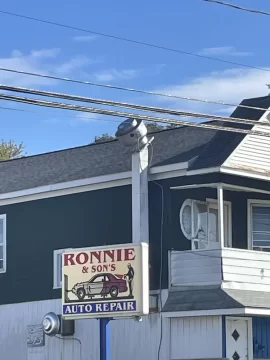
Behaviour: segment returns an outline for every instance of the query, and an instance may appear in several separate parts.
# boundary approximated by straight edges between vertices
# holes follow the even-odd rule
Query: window
[[[218,206],[216,200],[207,199],[207,201],[200,201],[189,199],[187,199],[183,204],[180,211],[180,223],[183,234],[190,240],[192,244],[191,249],[214,249],[220,247],[219,241],[218,222]],[[231,205],[228,201],[223,203],[224,209],[224,234],[225,246],[231,246]]]
[[[0,215],[0,273],[6,272],[6,215]]]
[[[94,283],[98,283],[108,281],[107,276],[101,275],[99,275],[95,277],[92,281]]]
[[[54,257],[53,261],[54,271],[53,288],[56,289],[61,288],[62,286],[62,254],[67,251],[72,249],[57,249],[59,250],[55,250],[54,253],[53,257]]]
[[[270,202],[260,201],[254,202],[250,201],[249,208],[249,220],[248,218],[250,228],[249,235],[250,248],[254,250],[270,252]]]

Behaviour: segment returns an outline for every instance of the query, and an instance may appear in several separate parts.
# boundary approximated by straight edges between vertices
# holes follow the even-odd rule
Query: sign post
[[[149,268],[148,243],[132,243],[130,244],[78,249],[73,249],[62,254],[62,315],[64,319],[99,319],[100,331],[100,360],[110,360],[110,320],[116,318],[141,316],[149,313]]]
[[[100,360],[110,360],[110,318],[99,319],[100,331]]]

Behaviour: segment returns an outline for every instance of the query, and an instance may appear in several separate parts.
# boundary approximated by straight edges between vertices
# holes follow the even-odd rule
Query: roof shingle
[[[89,145],[11,160],[0,162],[0,194],[76,180],[123,172],[131,170],[131,160],[130,151],[116,140],[113,141]],[[190,169],[196,169],[222,165],[222,164],[245,136],[243,134],[183,126],[178,128],[158,132],[154,134],[153,149],[153,154],[151,166],[164,165],[186,161],[193,159]],[[238,107],[231,116],[256,120],[262,116],[263,111],[242,108]],[[266,108],[270,107],[270,96],[243,100],[241,104]],[[221,125],[243,127],[238,124],[227,124],[218,123]]]

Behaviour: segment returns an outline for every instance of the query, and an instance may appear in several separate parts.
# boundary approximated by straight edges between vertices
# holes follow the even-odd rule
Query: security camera
[[[128,118],[119,125],[115,134],[115,135],[124,146],[130,147],[137,151],[139,151],[148,143],[147,134],[147,129],[143,121],[142,120],[138,120],[134,118]]]

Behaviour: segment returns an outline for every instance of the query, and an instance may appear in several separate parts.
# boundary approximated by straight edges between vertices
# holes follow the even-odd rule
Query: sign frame
[[[149,244],[143,242],[139,243],[128,243],[122,244],[68,249],[62,253],[62,317],[67,320],[93,319],[112,318],[110,319],[121,318],[130,318],[143,316],[149,314],[149,297],[150,293],[149,286]],[[82,272],[94,264],[91,256],[91,261],[84,264],[80,259],[85,259],[87,253],[91,255],[95,252],[111,252],[114,250],[113,254],[117,253],[119,259],[115,262],[115,270],[106,273],[100,272],[95,273],[102,275],[117,273],[118,263],[121,267],[129,265],[133,271],[134,290],[137,292],[129,298],[125,297],[125,300],[121,301],[121,297],[117,298],[110,298],[105,299],[107,295],[104,296],[104,300],[98,299],[101,301],[95,302],[95,295],[89,300],[68,300],[67,293],[72,292],[69,288],[67,272],[71,273],[71,270],[67,271],[67,269],[74,265],[74,272],[79,266]],[[124,311],[92,311],[98,309],[114,308],[115,307],[125,307]],[[75,253],[81,263],[73,262]],[[126,280],[127,291],[130,290],[129,280]],[[87,278],[87,274],[83,274],[82,277]],[[125,280],[127,274],[122,274]],[[88,308],[89,312],[85,312],[87,305]],[[123,259],[123,252],[127,257]],[[135,267],[135,276],[134,271],[132,265]],[[74,313],[75,309],[80,312]],[[131,254],[135,255],[133,260]],[[90,283],[91,279],[88,279],[88,283]],[[92,278],[93,274],[88,276]],[[69,261],[68,265],[64,264]],[[122,279],[122,284],[125,282]],[[66,312],[68,309],[69,313]]]

